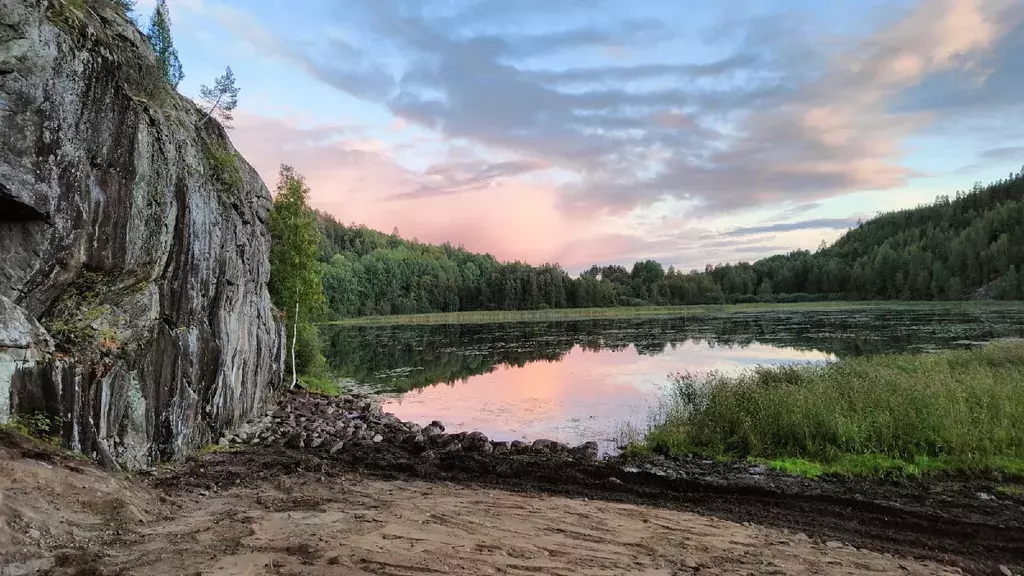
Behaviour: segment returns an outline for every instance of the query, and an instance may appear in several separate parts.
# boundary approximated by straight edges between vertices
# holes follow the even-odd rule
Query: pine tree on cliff
[[[315,214],[308,205],[309,189],[303,177],[290,166],[282,165],[268,225],[272,241],[270,257],[271,276],[268,288],[275,305],[285,313],[285,323],[290,340],[291,356],[289,363],[292,371],[292,388],[297,383],[297,374],[315,372],[318,360],[322,362],[318,331],[310,321],[320,314],[324,306],[322,271],[317,256],[321,235]],[[303,343],[297,359],[297,348],[300,337]]]
[[[149,24],[147,36],[157,58],[157,62],[169,82],[176,88],[181,81],[184,75],[177,51],[174,46],[170,28],[171,22],[166,0],[158,0]]]
[[[200,101],[207,112],[201,123],[202,124],[211,118],[216,118],[224,128],[228,129],[232,128],[231,124],[233,117],[232,111],[237,107],[240,88],[236,87],[234,75],[229,65],[223,75],[216,78],[213,87],[202,85],[200,91]]]

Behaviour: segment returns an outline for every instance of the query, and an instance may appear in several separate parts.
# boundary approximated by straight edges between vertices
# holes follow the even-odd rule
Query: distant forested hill
[[[749,263],[709,265],[702,271],[680,272],[650,260],[635,263],[631,270],[620,266],[595,266],[573,279],[556,264],[533,266],[518,262],[500,262],[490,255],[473,253],[450,244],[434,245],[401,238],[396,231],[389,235],[360,226],[344,226],[325,213],[318,214],[323,239],[319,250],[324,269],[324,288],[331,313],[337,317],[474,310],[518,310],[548,308],[852,299],[950,300],[976,298],[1024,299],[1024,169],[1018,174],[970,192],[937,199],[932,205],[882,214],[850,230],[832,245],[814,252],[798,251]]]

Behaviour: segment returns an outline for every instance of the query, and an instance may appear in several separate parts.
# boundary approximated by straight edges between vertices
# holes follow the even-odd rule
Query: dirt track
[[[829,494],[831,487],[808,492],[802,481],[764,479],[722,484],[712,478],[670,481],[657,474],[631,473],[623,483],[609,468],[596,464],[568,468],[563,464],[461,456],[424,466],[410,456],[380,447],[335,459],[319,454],[268,448],[210,455],[145,479],[114,478],[80,462],[7,441],[0,455],[0,574],[208,574],[551,574],[938,574],[958,572],[999,574],[999,563],[1020,571],[1023,542],[1021,503],[958,497],[957,488],[929,485],[924,492],[893,488],[872,501],[851,486],[846,495]]]

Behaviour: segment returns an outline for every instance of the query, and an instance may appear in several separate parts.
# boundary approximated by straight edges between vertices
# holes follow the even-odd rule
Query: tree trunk
[[[208,120],[212,117],[212,115],[219,105],[222,98],[224,94],[220,94],[210,110],[208,111],[206,115],[200,123],[201,127]]]
[[[297,333],[299,322],[299,311],[298,290],[297,288],[296,305],[293,332],[293,339],[291,349],[292,379],[291,389],[294,389],[297,382],[297,376],[295,356],[296,352]]]

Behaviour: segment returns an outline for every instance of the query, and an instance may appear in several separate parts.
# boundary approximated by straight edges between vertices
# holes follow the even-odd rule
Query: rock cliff
[[[269,240],[266,222],[272,198],[256,172],[238,155],[217,122],[202,122],[202,111],[163,81],[145,37],[111,0],[0,0],[0,424],[20,415],[50,414],[51,432],[58,432],[69,446],[130,467],[190,452],[261,410],[281,381],[283,330],[267,293]]]

